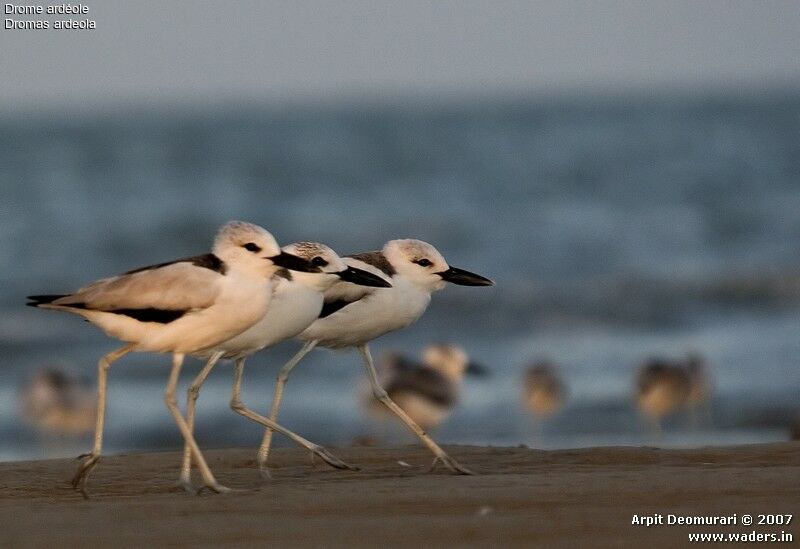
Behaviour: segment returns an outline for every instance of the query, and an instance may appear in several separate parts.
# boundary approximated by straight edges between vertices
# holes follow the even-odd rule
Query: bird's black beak
[[[466,369],[466,374],[477,377],[487,377],[490,375],[490,371],[485,367],[479,364],[473,362],[469,362]]]
[[[279,254],[268,258],[277,266],[292,270],[303,272],[318,273],[322,271],[317,267],[313,265],[307,260],[289,253],[283,251]]]
[[[367,271],[352,267],[348,267],[348,268],[337,273],[341,280],[364,286],[388,288],[393,286],[389,282],[377,275],[371,273]]]
[[[494,282],[487,278],[465,270],[454,267],[450,267],[448,270],[438,273],[443,280],[459,285],[470,286],[493,286]]]

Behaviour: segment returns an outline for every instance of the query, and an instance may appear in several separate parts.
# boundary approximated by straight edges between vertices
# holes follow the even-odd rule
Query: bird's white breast
[[[416,321],[425,311],[430,301],[430,293],[417,288],[401,275],[395,275],[391,280],[392,288],[377,288],[365,297],[324,318],[319,319],[300,334],[300,339],[307,340],[318,339],[321,345],[332,348],[359,345],[385,334],[405,327]]]
[[[323,304],[323,294],[295,281],[280,279],[273,292],[271,300],[264,316],[248,329],[231,339],[217,346],[214,350],[224,350],[226,358],[234,358],[248,355],[260,350],[296,336],[312,323],[318,316]]]

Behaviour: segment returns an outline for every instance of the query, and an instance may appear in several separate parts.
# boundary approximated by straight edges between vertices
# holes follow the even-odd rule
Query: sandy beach
[[[176,452],[106,457],[91,478],[92,499],[86,500],[67,485],[77,463],[73,460],[0,463],[0,545],[4,547],[45,546],[258,546],[427,546],[670,547],[687,545],[689,533],[728,532],[800,533],[795,523],[785,526],[632,526],[633,515],[690,516],[788,514],[800,512],[800,445],[788,443],[693,450],[666,450],[651,448],[604,448],[550,451],[515,448],[451,446],[449,452],[478,473],[474,476],[451,476],[442,470],[426,474],[429,457],[421,447],[335,449],[338,456],[362,468],[356,473],[311,466],[308,455],[295,449],[276,449],[272,481],[262,481],[256,471],[252,449],[209,450],[209,461],[220,481],[234,488],[253,488],[245,493],[193,496],[174,488],[179,458]]]

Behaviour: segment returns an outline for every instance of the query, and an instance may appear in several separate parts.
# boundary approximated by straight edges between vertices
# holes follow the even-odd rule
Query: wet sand
[[[319,465],[312,467],[307,453],[294,449],[275,449],[272,481],[262,480],[256,470],[253,449],[212,450],[206,455],[219,480],[232,488],[255,488],[247,493],[193,496],[174,488],[180,458],[177,452],[114,456],[103,459],[90,479],[91,499],[85,500],[67,484],[78,462],[71,460],[0,463],[0,547],[200,546],[257,547],[323,546],[330,547],[420,546],[545,547],[679,547],[687,545],[689,532],[790,532],[800,539],[799,516],[788,526],[633,526],[632,515],[663,515],[800,514],[800,443],[787,443],[692,450],[665,450],[650,448],[606,448],[548,451],[514,448],[451,446],[447,451],[476,472],[476,476],[452,476],[444,471],[424,472],[430,462],[427,452],[417,447],[332,449],[339,457],[362,468],[359,472],[338,471]]]

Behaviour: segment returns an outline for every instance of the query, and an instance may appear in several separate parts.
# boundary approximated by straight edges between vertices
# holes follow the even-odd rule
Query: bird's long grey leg
[[[340,469],[344,469],[357,470],[329,453],[326,449],[309,441],[269,419],[244,406],[240,397],[243,370],[244,366],[244,359],[238,359],[235,363],[235,376],[233,389],[230,403],[230,407],[237,413],[264,426],[272,429],[284,435],[297,444],[306,448],[318,456],[331,466]]]
[[[203,368],[192,383],[187,392],[187,398],[186,421],[190,432],[193,434],[195,416],[196,402],[199,396],[200,389],[210,373],[224,354],[222,350],[211,355]],[[189,492],[195,492],[191,484],[191,449],[188,443],[184,443],[184,448],[183,461],[179,481],[179,485]]]
[[[457,474],[473,474],[471,471],[462,466],[447,454],[444,451],[433,439],[429,437],[421,427],[415,422],[395,403],[390,398],[379,382],[368,345],[364,344],[357,347],[362,356],[372,389],[375,397],[403,421],[410,430],[432,451],[435,456],[431,469],[438,463],[441,463],[451,471]]]
[[[316,347],[318,340],[312,340],[304,344],[301,348],[281,369],[278,374],[272,403],[269,418],[272,422],[276,422],[283,395],[285,385],[291,372],[299,363],[304,357]],[[257,461],[262,475],[268,478],[269,475],[267,463],[274,429],[268,427],[265,431],[262,442],[257,455]]]
[[[178,380],[184,357],[184,353],[174,353],[172,368],[165,393],[165,403],[179,428],[186,444],[188,444],[195,460],[204,482],[203,487],[217,493],[231,492],[232,490],[219,484],[214,477],[203,456],[190,430],[177,405],[176,392]]]
[[[107,372],[113,363],[133,350],[136,345],[130,344],[109,353],[101,358],[98,363],[98,379],[97,390],[98,394],[94,443],[91,453],[80,456],[83,460],[72,480],[72,485],[74,489],[80,490],[84,497],[88,498],[88,493],[86,487],[89,475],[101,458],[104,425],[106,398]]]

